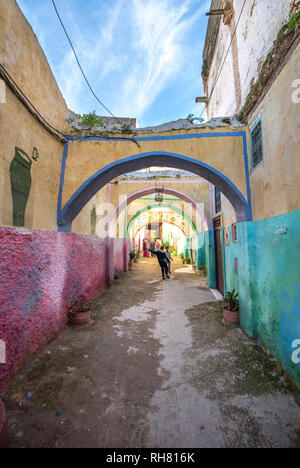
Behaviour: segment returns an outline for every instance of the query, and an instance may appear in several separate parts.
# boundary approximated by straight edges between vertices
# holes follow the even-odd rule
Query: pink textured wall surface
[[[131,241],[127,239],[114,239],[113,257],[113,261],[114,271],[116,273],[122,271],[128,271],[128,264],[130,245],[131,245]]]
[[[10,374],[14,373],[25,360],[47,342],[52,339],[66,326],[68,309],[72,303],[76,303],[83,296],[88,299],[94,298],[105,286],[113,281],[114,273],[123,270],[127,271],[129,243],[127,239],[103,239],[93,236],[85,236],[75,234],[0,228],[0,339],[6,343],[6,364],[0,364],[0,397],[4,390],[1,385]]]

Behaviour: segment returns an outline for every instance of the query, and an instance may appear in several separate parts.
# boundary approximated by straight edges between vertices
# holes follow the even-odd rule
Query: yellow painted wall
[[[250,176],[254,221],[299,209],[300,201],[300,170],[299,159],[300,149],[299,140],[300,120],[299,103],[292,102],[292,83],[300,77],[300,46],[295,51],[250,119],[250,126],[262,116],[264,141],[264,164],[255,170]],[[13,225],[13,204],[11,192],[10,165],[15,153],[15,147],[19,147],[31,157],[33,148],[38,148],[39,156],[37,161],[32,160],[31,171],[32,184],[25,214],[25,228],[56,230],[56,213],[63,145],[41,125],[6,86],[6,102],[0,105],[0,225]],[[142,141],[139,148],[133,141],[70,142],[63,194],[63,206],[85,180],[110,163],[135,154],[160,151],[181,154],[206,163],[220,171],[232,181],[246,197],[246,183],[244,169],[243,146],[241,137]],[[67,107],[54,78],[46,58],[30,26],[14,0],[8,1],[0,0],[0,61],[41,114],[55,127],[67,133],[70,129],[66,123]],[[73,232],[90,234],[91,230],[90,212],[94,204],[98,206],[108,202],[109,189],[107,185],[91,200],[74,221]],[[208,184],[191,185],[187,186],[179,184],[176,189],[186,193],[199,203],[204,203],[206,215],[210,217]],[[227,127],[172,130],[161,132],[139,132],[139,136],[147,137],[181,135],[191,133],[230,132],[237,128]],[[141,189],[142,184],[110,186],[110,201],[112,206],[118,206],[121,189],[124,196]],[[223,221],[225,225],[235,222],[235,215],[229,202],[223,199]],[[104,235],[105,210],[99,214],[97,235]]]
[[[5,103],[0,105],[0,225],[8,226],[13,225],[13,204],[11,191],[10,170],[10,165],[15,153],[16,146],[26,152],[31,159],[34,146],[39,151],[39,157],[37,161],[32,160],[31,171],[32,183],[25,215],[25,228],[56,230],[56,211],[60,169],[63,150],[63,145],[38,122],[6,85],[5,90]],[[0,0],[0,62],[36,108],[50,123],[60,130],[64,130],[67,109],[66,105],[53,76],[45,56],[30,26],[14,0]]]
[[[59,177],[63,146],[57,139],[49,134],[23,106],[13,93],[7,90],[6,95],[6,104],[0,105],[0,221],[0,225],[13,226],[13,206],[10,177],[10,166],[15,154],[15,146],[22,148],[31,158],[33,147],[38,148],[39,156],[37,161],[32,160],[31,172],[32,184],[25,213],[25,228],[56,230],[57,199],[59,183]]]
[[[91,212],[93,205],[96,205],[97,215],[97,227],[96,234],[99,236],[105,236],[104,224],[106,223],[106,218],[107,211],[111,215],[118,206],[132,194],[138,191],[157,186],[163,186],[186,194],[199,204],[204,211],[209,220],[210,216],[209,183],[200,178],[197,177],[193,178],[184,178],[178,179],[178,182],[171,182],[166,179],[159,178],[160,183],[155,180],[145,180],[142,182],[135,182],[131,179],[127,180],[122,179],[120,183],[107,185],[96,194],[84,208],[75,219],[72,226],[72,232],[84,234],[89,234],[91,225]],[[136,211],[136,207],[138,203],[142,206],[149,203],[139,200],[129,205],[127,209],[127,220],[134,215]],[[192,217],[191,205],[184,202],[188,214]],[[120,225],[125,225],[124,214],[120,214]],[[169,199],[170,195],[167,194],[164,196]],[[195,215],[193,219],[196,224]]]
[[[117,142],[109,141],[101,141],[97,142],[89,141],[80,141],[70,142],[63,195],[63,206],[73,194],[81,185],[87,179],[102,168],[115,161],[137,154],[159,151],[175,153],[184,155],[206,163],[214,167],[227,176],[239,189],[246,196],[246,183],[244,169],[243,146],[242,137],[222,137],[218,138],[211,138],[153,141],[145,141],[139,142],[140,148],[130,140]],[[211,129],[205,128],[199,129],[170,131],[159,133],[154,132],[150,134],[139,133],[139,136],[154,136],[177,135],[192,133],[210,133],[237,130],[230,127]]]
[[[67,107],[59,88],[54,78],[46,57],[30,25],[27,21],[17,4],[15,0],[0,0],[0,62],[7,70],[28,98],[29,98],[46,120],[56,128],[63,130],[66,123]]]
[[[293,102],[293,94],[296,90],[291,84],[300,77],[300,46],[298,46],[262,101],[249,120],[250,128],[260,116],[262,120],[263,135],[264,163],[252,172],[250,179],[251,185],[254,220],[259,220],[300,209],[300,103]]]
[[[97,217],[96,222],[96,230],[95,235],[102,237],[106,236],[105,229],[105,225],[108,220],[108,216],[112,210],[112,206],[108,202],[108,185],[106,185],[94,196],[74,220],[72,226],[72,232],[79,234],[92,234],[91,225],[91,212],[95,204],[96,208],[96,213]]]

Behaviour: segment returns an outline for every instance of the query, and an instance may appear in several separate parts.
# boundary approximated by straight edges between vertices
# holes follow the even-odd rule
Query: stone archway
[[[105,185],[113,179],[123,174],[152,166],[165,166],[187,170],[204,178],[215,186],[228,198],[235,210],[237,218],[237,222],[252,221],[251,201],[247,202],[244,196],[231,180],[215,168],[195,159],[180,154],[157,151],[159,152],[154,152],[138,154],[116,161],[104,167],[84,182],[68,201],[59,214],[58,219],[58,231],[71,232],[73,220],[93,196]]]
[[[137,212],[130,220],[127,226],[126,233],[127,231],[127,236],[129,237],[130,230],[135,220],[144,213],[151,210],[155,210],[161,208],[161,207],[166,208],[166,207],[178,213],[185,220],[186,220],[191,227],[193,232],[197,234],[197,229],[194,223],[190,217],[185,213],[182,216],[182,211],[178,208],[173,206],[173,205],[165,203],[158,203],[156,204],[152,204],[145,207]]]
[[[162,192],[169,195],[177,197],[190,204],[200,216],[203,222],[206,229],[212,229],[212,225],[211,220],[208,219],[204,211],[198,203],[193,199],[187,195],[177,190],[168,187],[156,186],[140,190],[131,194],[122,202],[118,206],[110,216],[109,219],[109,225],[117,222],[119,216],[124,209],[129,205],[139,198],[152,194]]]

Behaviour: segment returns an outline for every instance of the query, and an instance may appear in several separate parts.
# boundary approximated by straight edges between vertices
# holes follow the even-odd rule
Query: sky
[[[56,0],[56,5],[75,48],[82,66],[97,96],[110,110],[115,116],[136,118],[140,127],[155,125],[185,117],[190,113],[199,116],[203,108],[203,104],[195,104],[195,98],[204,94],[201,76],[202,64],[202,55],[206,33],[207,21],[206,13],[211,5],[209,0]],[[72,51],[54,10],[51,0],[16,0],[33,29],[46,55],[60,89],[70,109],[80,114],[96,111],[97,115],[108,115],[92,95],[80,72]]]

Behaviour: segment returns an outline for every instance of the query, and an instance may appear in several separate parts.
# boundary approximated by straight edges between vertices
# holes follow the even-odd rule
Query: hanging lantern
[[[160,203],[163,202],[163,194],[160,190],[159,192],[155,193],[155,201]]]

